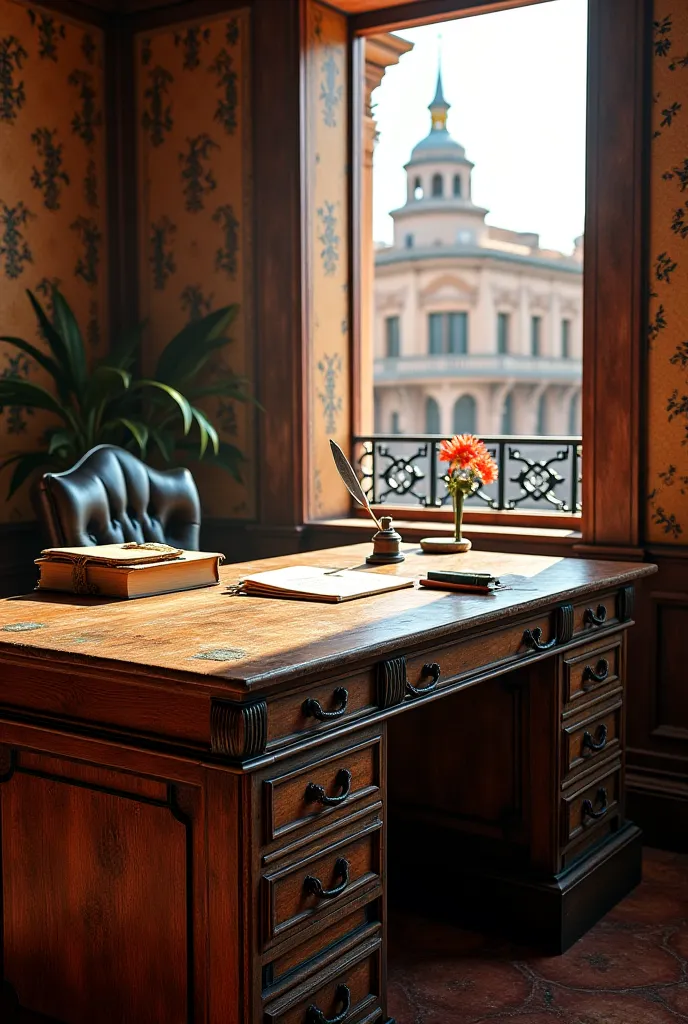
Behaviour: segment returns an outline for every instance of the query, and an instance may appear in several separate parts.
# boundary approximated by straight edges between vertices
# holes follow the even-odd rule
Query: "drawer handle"
[[[608,807],[608,795],[605,787],[600,787],[597,792],[595,802],[601,805],[599,810],[594,810],[593,802],[587,799],[582,802],[581,813],[582,823],[585,824],[586,817],[596,820],[600,819],[607,813]]]
[[[424,687],[414,687],[407,679],[406,686],[407,693],[414,697],[422,696],[434,690],[440,680],[441,670],[438,663],[426,663],[421,670],[421,678],[432,676],[432,682]]]
[[[597,739],[594,739],[591,733],[586,730],[583,736],[582,745],[583,752],[587,749],[593,752],[601,751],[605,748],[608,736],[608,732],[606,724],[602,724],[598,727],[597,734]]]
[[[343,893],[349,883],[349,872],[350,866],[348,861],[344,858],[338,858],[335,863],[334,872],[334,877],[343,879],[340,884],[330,889],[325,889],[319,879],[309,875],[304,880],[304,888],[307,894],[315,896],[321,899],[330,899],[335,898]]]
[[[596,612],[591,608],[586,608],[584,615],[584,621],[586,624],[597,625],[602,625],[606,621],[607,615],[607,609],[602,603],[597,606]]]
[[[305,793],[305,801],[308,803],[318,802],[326,806],[335,806],[344,802],[350,794],[352,781],[352,774],[350,770],[346,769],[340,769],[335,778],[335,785],[343,791],[337,796],[328,796],[323,786],[309,781]]]
[[[320,1008],[313,1004],[308,1008],[305,1020],[305,1024],[344,1024],[351,1008],[351,994],[350,990],[347,986],[342,984],[337,986],[335,997],[337,1001],[343,1004],[343,1009],[337,1016],[330,1018],[326,1017],[324,1013]]]
[[[557,641],[556,634],[549,642],[541,643],[543,634],[541,627],[536,627],[532,630],[528,629],[524,631],[523,638],[523,644],[533,650],[538,651],[544,651],[550,649],[556,645]]]
[[[583,683],[590,681],[601,683],[605,681],[609,674],[609,663],[607,659],[602,658],[597,663],[594,669],[590,665],[586,665],[583,672]]]
[[[325,711],[319,701],[313,698],[309,698],[305,700],[302,706],[302,711],[305,717],[315,717],[318,721],[323,721],[338,718],[346,713],[348,702],[348,691],[343,687],[337,687],[333,693],[333,699],[340,705],[335,710],[329,711]]]

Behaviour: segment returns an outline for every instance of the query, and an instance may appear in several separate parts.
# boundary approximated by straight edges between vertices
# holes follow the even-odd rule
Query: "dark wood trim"
[[[167,0],[163,2],[159,0],[139,0],[134,7],[130,1],[124,19],[131,24],[135,32],[150,30],[182,22],[217,17],[240,7],[253,6],[254,0]],[[270,3],[270,0],[262,0],[262,2]]]
[[[587,204],[584,279],[583,433],[585,439],[583,536],[585,544],[630,547],[642,545],[644,528],[643,475],[643,352],[645,348],[648,178],[647,152],[649,148],[648,115],[651,93],[649,57],[651,4],[648,0],[591,0],[589,11],[589,61],[587,149]]]
[[[99,3],[94,3],[90,0],[40,0],[40,6],[54,11],[57,15],[81,21],[87,24],[92,24],[104,29],[109,27],[112,20],[109,16],[111,8]],[[19,0],[20,3],[27,7],[32,6],[31,0]]]
[[[415,0],[392,7],[373,9],[360,14],[350,16],[353,32],[360,35],[370,34],[480,14],[489,13],[551,1],[552,0],[423,0],[422,5]]]
[[[503,527],[507,529],[517,528],[553,529],[559,531],[572,530],[579,536],[582,522],[580,515],[561,515],[535,511],[500,511],[476,508],[470,508],[465,511],[463,521],[468,523]],[[453,512],[448,508],[425,508],[421,506],[402,506],[373,504],[373,508],[377,515],[392,515],[395,519],[418,520],[428,523],[442,524],[453,523]],[[352,517],[358,519],[370,519],[368,512],[357,504],[352,511]]]
[[[257,398],[266,411],[259,417],[257,450],[260,454],[258,473],[258,515],[262,524],[292,525],[304,522],[304,467],[306,447],[303,439],[308,420],[304,415],[304,294],[308,273],[304,264],[305,250],[303,150],[303,19],[306,4],[301,0],[256,0],[253,9],[253,50],[261,55],[260,64],[253,60],[253,102],[255,225],[254,243],[256,316],[255,323],[256,354],[260,372],[257,382]],[[281,170],[276,183],[276,168]]]
[[[360,433],[361,429],[361,300],[362,268],[361,264],[362,242],[361,221],[363,153],[364,83],[365,66],[364,41],[351,32],[351,21],[349,21],[349,167],[349,204],[351,228],[349,251],[349,332],[351,373],[349,382],[350,398],[350,428],[352,436]]]

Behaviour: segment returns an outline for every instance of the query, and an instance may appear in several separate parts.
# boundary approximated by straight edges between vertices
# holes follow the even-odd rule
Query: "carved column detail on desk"
[[[406,657],[397,657],[377,664],[377,698],[379,707],[386,708],[402,703],[405,697],[407,681]]]
[[[213,699],[211,703],[210,736],[212,753],[226,756],[236,760],[240,760],[259,755],[265,751],[267,740],[267,704],[263,700],[245,704],[236,704],[218,699]]]
[[[617,595],[617,617],[620,622],[627,621],[633,617],[635,589],[632,585],[621,588]]]

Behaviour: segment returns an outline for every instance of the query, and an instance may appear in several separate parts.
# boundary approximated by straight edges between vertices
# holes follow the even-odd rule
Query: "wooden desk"
[[[639,832],[625,820],[623,783],[625,630],[631,624],[634,581],[655,569],[646,565],[477,553],[429,558],[410,552],[405,563],[385,571],[420,576],[431,566],[486,568],[525,577],[493,597],[409,589],[341,605],[234,597],[226,591],[250,566],[227,566],[221,587],[126,603],[38,593],[0,602],[0,849],[4,1017],[17,1006],[67,1024],[319,1024],[328,1020],[370,1024],[386,1020],[386,890],[444,916],[459,908],[513,923],[559,950],[567,946],[640,880]],[[369,545],[269,560],[263,568],[293,563],[359,566]]]

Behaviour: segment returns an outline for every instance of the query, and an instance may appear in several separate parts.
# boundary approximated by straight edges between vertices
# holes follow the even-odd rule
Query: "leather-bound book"
[[[37,589],[60,591],[95,597],[137,598],[213,585],[219,582],[219,565],[224,556],[218,553],[186,551],[161,544],[145,544],[117,544],[45,549],[36,561],[40,572]]]

